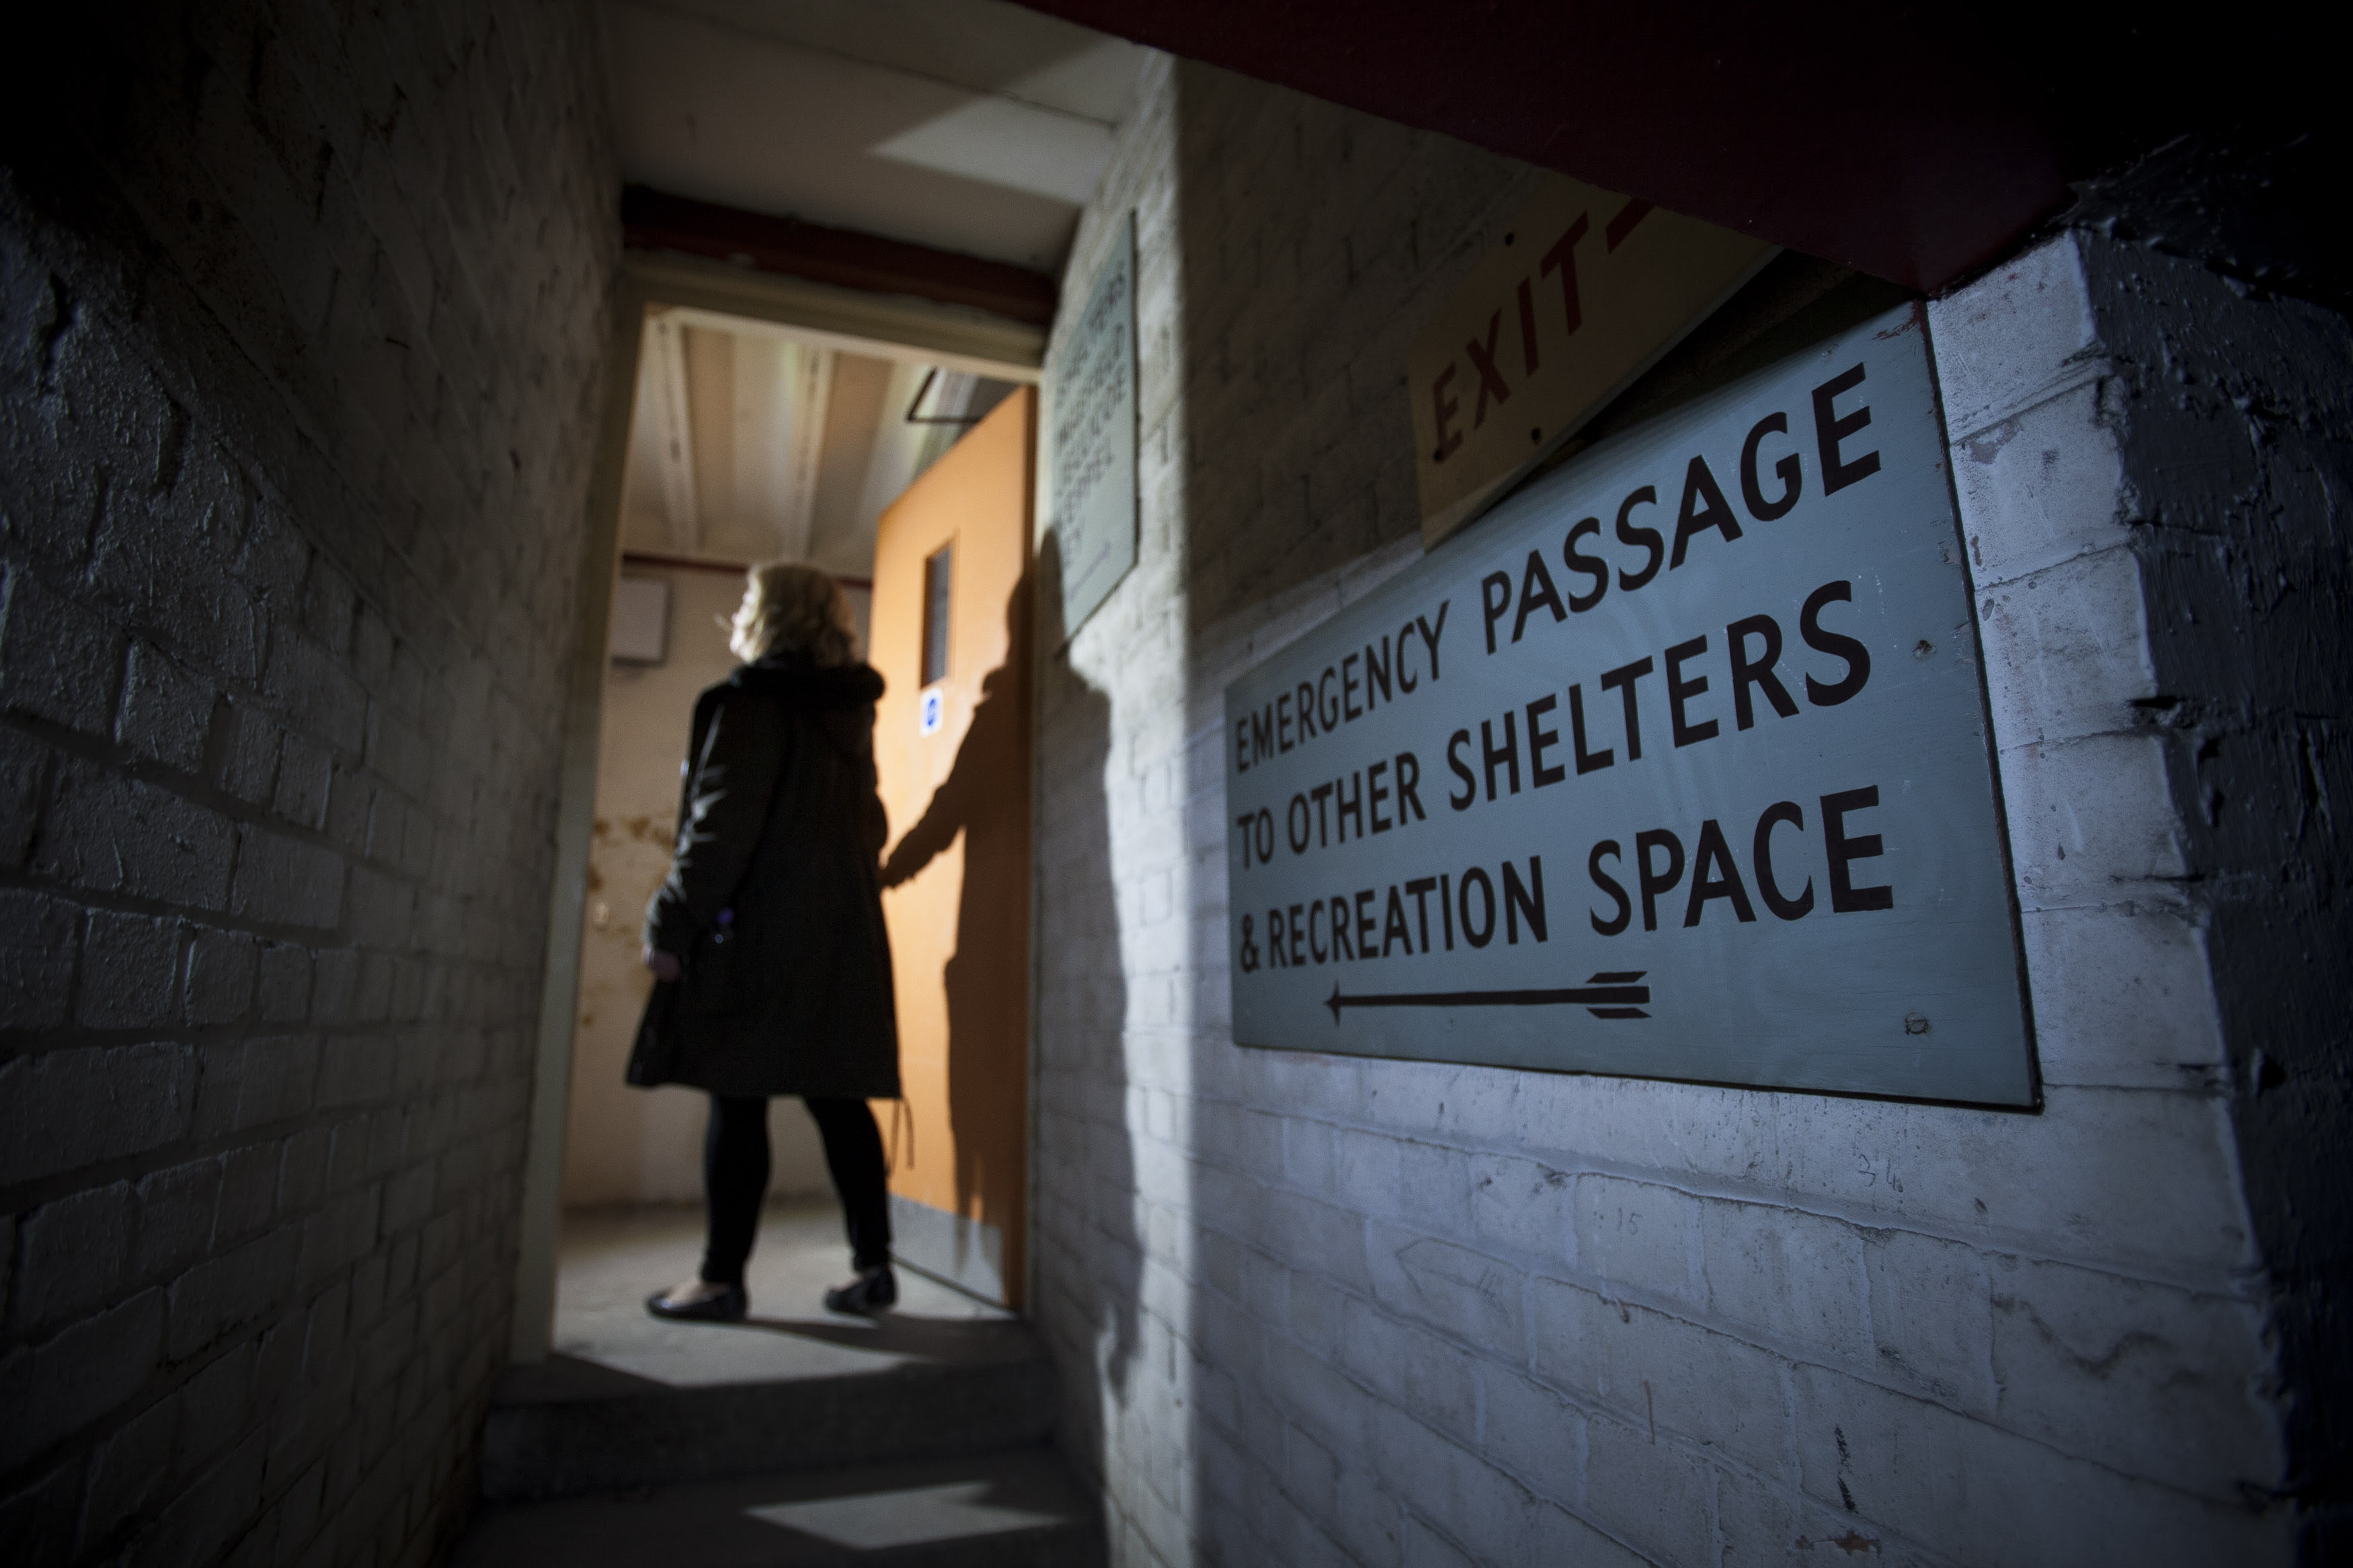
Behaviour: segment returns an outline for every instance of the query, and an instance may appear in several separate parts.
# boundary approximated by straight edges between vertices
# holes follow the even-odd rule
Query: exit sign
[[[1409,366],[1424,540],[1432,546],[1461,529],[1656,362],[1778,253],[1762,241],[1560,176],[1551,175],[1414,342]]]

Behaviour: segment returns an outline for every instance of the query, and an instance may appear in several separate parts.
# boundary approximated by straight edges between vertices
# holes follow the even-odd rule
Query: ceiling
[[[869,233],[1058,273],[1082,208],[1109,157],[1114,126],[1132,110],[1145,48],[997,0],[600,0],[599,11],[624,181],[707,202]]]
[[[1012,385],[909,360],[857,353],[813,342],[791,331],[670,310],[651,316],[645,328],[624,493],[621,547],[628,552],[739,563],[775,559],[803,560],[852,579],[871,576],[878,517],[966,427],[1012,391]]]
[[[1840,0],[1794,6],[1723,0],[1641,5],[1618,0],[1483,0],[1474,6],[1413,0],[1028,0],[1035,8],[1419,128],[1432,130],[1916,289],[1936,290],[2001,255],[2073,198],[2069,184],[2121,165],[2183,133],[2250,124],[2295,139],[2315,131],[2341,138],[2341,51],[2324,44],[2324,8],[2243,7],[2223,15],[2095,5],[1944,7]],[[2335,189],[2317,161],[2300,199],[2333,208]],[[2168,219],[2194,227],[2204,216],[2183,210]]]

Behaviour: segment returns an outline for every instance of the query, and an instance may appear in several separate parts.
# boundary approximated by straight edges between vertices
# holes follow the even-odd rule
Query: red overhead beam
[[[1568,174],[1918,289],[1933,290],[2001,255],[2039,221],[2063,207],[2087,149],[2116,144],[2116,120],[2209,110],[2222,43],[2200,28],[2205,59],[2158,63],[2142,34],[2172,25],[2116,15],[2075,22],[2066,7],[1924,7],[1838,0],[1796,5],[1504,0],[1025,0],[1031,8]],[[2205,95],[2182,90],[2202,70]]]
[[[1046,326],[1052,319],[1059,286],[1052,277],[1028,268],[902,241],[681,197],[638,184],[623,190],[622,211],[625,244],[633,248],[670,250],[863,291],[906,295],[983,310],[1028,323]]]

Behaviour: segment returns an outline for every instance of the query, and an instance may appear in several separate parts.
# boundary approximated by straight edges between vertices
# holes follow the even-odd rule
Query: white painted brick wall
[[[1931,309],[1978,608],[2048,1100],[2030,1116],[1630,1080],[1238,1049],[1227,1027],[1221,689],[1233,677],[1417,556],[1403,345],[1524,186],[1503,161],[1200,68],[1163,63],[1081,228],[1068,287],[1083,289],[1118,218],[1139,214],[1143,518],[1138,567],[1044,671],[1040,743],[1039,1318],[1065,1370],[1071,1447],[1101,1473],[1122,1563],[1737,1563],[1788,1559],[1953,1563],[2278,1562],[2288,1523],[2250,1501],[2284,1477],[2254,1250],[2219,1080],[2222,1047],[2166,761],[2135,702],[2156,694],[2106,365],[2073,239],[2050,242]]]
[[[305,0],[259,7],[204,2],[132,30],[67,6],[28,20],[7,74],[13,127],[43,126],[0,149],[0,1560],[418,1565],[440,1555],[471,1496],[470,1454],[509,1327],[520,1167],[552,848],[556,745],[617,237],[594,35],[575,9],[531,0],[360,12]]]

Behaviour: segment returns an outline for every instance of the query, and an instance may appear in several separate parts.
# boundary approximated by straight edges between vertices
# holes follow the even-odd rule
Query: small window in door
[[[924,594],[921,684],[927,687],[944,679],[948,672],[948,660],[953,545],[945,545],[926,559],[924,565]]]

